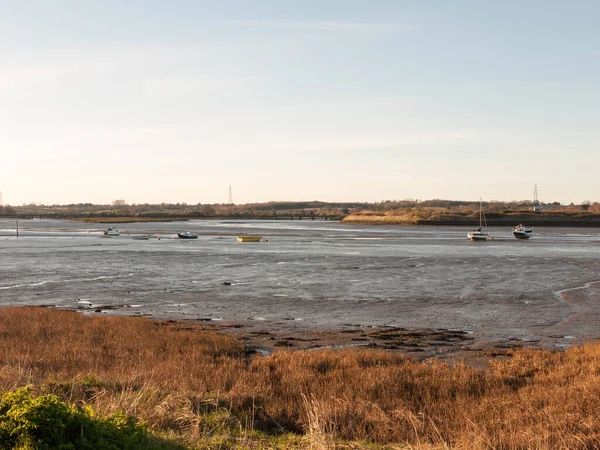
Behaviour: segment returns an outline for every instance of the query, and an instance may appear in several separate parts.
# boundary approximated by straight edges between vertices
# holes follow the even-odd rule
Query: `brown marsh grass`
[[[509,361],[491,362],[487,369],[475,369],[462,365],[452,366],[439,362],[421,363],[401,354],[375,350],[357,350],[298,352],[281,350],[270,356],[248,356],[241,342],[189,324],[103,316],[85,316],[74,312],[39,308],[0,308],[0,386],[4,391],[31,384],[37,392],[52,392],[72,402],[92,406],[103,414],[120,409],[147,422],[152,430],[175,436],[198,448],[365,448],[370,444],[373,448],[548,449],[600,449],[600,345],[588,345],[559,352],[517,350]],[[281,445],[282,436],[290,436]],[[270,444],[261,447],[264,438]]]

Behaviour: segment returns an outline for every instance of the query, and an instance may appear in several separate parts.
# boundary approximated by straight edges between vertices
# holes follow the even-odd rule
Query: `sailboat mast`
[[[482,227],[482,200],[480,197],[480,201],[479,216],[479,226]]]

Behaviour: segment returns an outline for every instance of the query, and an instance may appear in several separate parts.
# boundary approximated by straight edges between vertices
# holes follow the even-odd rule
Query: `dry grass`
[[[373,211],[362,211],[359,213],[346,216],[343,220],[344,223],[371,224],[402,224],[409,225],[418,223],[419,217],[414,214],[412,210],[408,209],[404,210],[396,210],[383,212]]]
[[[407,208],[383,211],[363,211],[346,216],[343,220],[344,223],[373,224],[397,224],[412,225],[421,223],[423,221],[458,220],[469,220],[471,211],[460,213],[451,211],[446,208],[438,207],[420,207],[418,208]]]
[[[5,391],[31,383],[39,392],[53,392],[70,401],[91,405],[105,414],[119,409],[146,420],[152,429],[182,437],[187,442],[201,448],[364,448],[339,442],[372,442],[391,448],[530,449],[579,449],[600,448],[600,345],[590,345],[561,352],[519,350],[509,361],[492,363],[487,370],[437,363],[420,363],[397,353],[369,350],[302,352],[279,351],[272,356],[247,358],[243,345],[229,337],[202,331],[200,327],[135,318],[89,317],[72,312],[35,308],[9,308],[0,310],[0,385]],[[299,434],[281,443],[275,436],[283,431]]]

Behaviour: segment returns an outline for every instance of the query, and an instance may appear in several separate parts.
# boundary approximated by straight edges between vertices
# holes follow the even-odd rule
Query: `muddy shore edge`
[[[549,350],[537,342],[525,342],[513,339],[491,341],[479,338],[469,331],[427,328],[408,328],[384,326],[369,326],[349,325],[345,327],[318,328],[300,327],[291,319],[289,324],[283,322],[226,320],[214,321],[202,318],[178,319],[148,315],[128,315],[112,314],[119,306],[111,305],[99,307],[92,311],[75,308],[59,308],[89,315],[110,315],[114,317],[136,317],[157,322],[178,325],[185,330],[200,330],[232,336],[246,346],[246,353],[250,358],[254,355],[269,355],[281,350],[306,351],[353,349],[362,350],[375,349],[401,353],[422,362],[433,360],[454,364],[460,363],[476,368],[486,367],[490,361],[509,359],[515,350],[524,348]],[[56,308],[56,305],[45,305],[41,308]]]

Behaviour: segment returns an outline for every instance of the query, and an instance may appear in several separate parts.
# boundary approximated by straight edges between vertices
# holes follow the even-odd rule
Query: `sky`
[[[18,0],[0,0],[0,191],[5,204],[109,203],[120,198],[129,203],[228,203],[230,185],[234,203],[310,200],[360,202],[411,199],[437,199],[503,201],[532,199],[535,184],[541,201],[567,203],[599,200],[600,127],[600,2],[593,0],[469,0]]]

